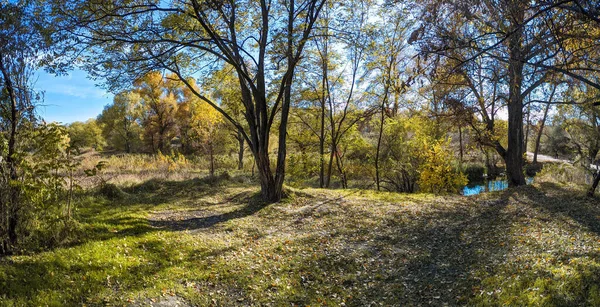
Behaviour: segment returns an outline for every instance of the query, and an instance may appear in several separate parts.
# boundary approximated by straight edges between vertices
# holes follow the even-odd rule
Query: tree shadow
[[[198,211],[186,212],[185,217],[187,218],[179,219],[168,216],[159,219],[151,218],[149,222],[152,227],[160,229],[166,229],[176,231],[206,229],[231,220],[242,218],[252,215],[264,208],[265,204],[257,193],[243,192],[238,194],[219,204],[241,204],[246,203],[246,205],[236,210],[219,214],[209,214],[212,212],[202,210]]]
[[[549,182],[542,182],[539,189],[532,186],[530,196],[529,203],[534,207],[554,215],[560,215],[567,216],[596,234],[600,236],[600,201],[596,198],[587,197],[584,192],[576,194],[564,187],[555,183]]]

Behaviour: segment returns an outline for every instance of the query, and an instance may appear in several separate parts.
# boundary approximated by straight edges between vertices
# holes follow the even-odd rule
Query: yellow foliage
[[[452,165],[453,154],[448,148],[449,140],[445,141],[437,141],[431,144],[425,143],[423,154],[424,160],[420,167],[419,184],[421,191],[439,194],[448,193],[454,193],[467,184],[468,181],[466,176],[460,172],[457,172]]]

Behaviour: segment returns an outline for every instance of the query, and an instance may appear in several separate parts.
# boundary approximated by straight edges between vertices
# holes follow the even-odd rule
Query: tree
[[[170,148],[170,141],[175,137],[176,129],[175,115],[177,111],[178,103],[176,94],[177,88],[172,82],[163,77],[161,73],[155,71],[145,75],[134,83],[135,87],[135,92],[139,95],[142,108],[142,125],[144,129],[146,141],[150,144],[153,153],[160,151],[164,153]]]
[[[106,77],[110,85],[126,84],[151,70],[165,70],[174,73],[199,98],[218,110],[225,118],[242,131],[256,161],[259,174],[263,199],[268,202],[275,202],[281,199],[285,173],[286,139],[292,86],[296,67],[302,57],[304,48],[326,0],[279,1],[275,2],[207,1],[189,0],[170,3],[165,2],[142,4],[119,1],[102,2],[78,0],[52,2],[53,18],[50,22],[62,30],[55,37],[71,39],[63,40],[68,47],[83,45],[88,48],[88,68],[99,76]],[[186,81],[192,74],[200,72],[208,75],[216,63],[227,63],[234,68],[242,98],[246,127],[209,97],[197,91]],[[279,122],[276,166],[273,173],[269,156],[270,132],[277,116]]]
[[[74,163],[70,158],[69,142],[64,127],[54,124],[40,123],[35,114],[36,104],[41,101],[42,95],[34,89],[33,80],[34,72],[40,62],[50,61],[53,56],[46,36],[39,26],[39,7],[28,1],[0,1],[0,254],[9,254],[20,248],[25,238],[33,233],[59,233],[69,226],[70,198],[72,194],[68,194],[68,208],[63,208],[66,186],[73,186],[62,176]],[[38,237],[38,242],[53,243],[50,238],[59,236],[53,235],[49,237]]]
[[[207,103],[199,99],[186,88],[183,93],[184,99],[180,106],[177,114],[180,124],[180,130],[185,131],[188,147],[195,147],[194,144],[198,144],[209,157],[210,161],[209,171],[211,176],[214,176],[215,166],[214,160],[215,148],[215,143],[218,139],[219,134],[222,127],[223,118],[219,112],[213,108]],[[192,84],[198,92],[200,90],[195,85],[195,80],[189,80],[187,83]]]
[[[600,152],[600,112],[599,107],[594,105],[594,99],[590,100],[589,98],[597,97],[597,90],[581,83],[577,86],[573,86],[565,93],[575,101],[588,101],[587,103],[560,105],[556,120],[561,124],[561,128],[565,130],[568,134],[569,143],[573,148],[577,155],[576,160],[595,177],[587,193],[592,198],[600,181],[600,171],[598,171],[598,156]]]
[[[503,86],[499,87],[501,100],[506,101],[508,116],[508,143],[505,151],[498,150],[506,163],[507,177],[511,186],[526,184],[522,169],[524,161],[523,156],[525,149],[523,145],[523,115],[524,99],[547,80],[549,73],[564,70],[560,67],[564,62],[568,66],[572,65],[573,60],[564,49],[563,41],[556,34],[556,21],[560,21],[561,26],[570,29],[574,26],[574,19],[568,17],[564,11],[556,10],[558,4],[551,1],[537,4],[513,0],[491,1],[428,1],[424,11],[424,24],[414,35],[415,39],[420,38],[423,54],[434,55],[444,58],[458,61],[448,73],[454,73],[465,65],[488,58],[496,62],[503,67],[502,82]],[[455,58],[454,54],[462,54],[461,58]],[[440,58],[436,57],[434,63]],[[554,14],[548,14],[552,10]]]
[[[244,165],[244,160],[245,146],[246,142],[244,136],[244,130],[248,128],[243,124],[244,120],[244,107],[242,100],[241,93],[236,83],[237,81],[234,72],[233,67],[229,66],[225,66],[220,70],[216,71],[211,77],[206,80],[204,86],[211,95],[223,108],[233,118],[244,126],[245,129],[240,129],[228,122],[222,121],[231,132],[238,144],[238,170],[242,170]]]
[[[102,135],[102,131],[96,120],[92,119],[85,122],[73,122],[67,126],[67,132],[69,136],[70,140],[70,146],[76,148],[93,148],[97,150],[101,150],[105,145],[105,141]]]
[[[141,100],[139,95],[133,91],[122,91],[114,96],[113,103],[104,107],[102,113],[98,116],[97,121],[102,126],[102,133],[108,145],[114,149],[131,153],[140,150],[142,129],[140,124],[141,108]]]
[[[369,65],[375,70],[377,70],[377,76],[374,81],[376,88],[379,84],[379,92],[375,94],[380,102],[378,107],[380,118],[374,163],[375,165],[375,181],[377,190],[380,190],[381,181],[380,170],[380,155],[385,122],[386,117],[392,117],[398,115],[400,95],[404,93],[412,81],[412,77],[408,77],[408,81],[401,80],[401,74],[406,70],[405,63],[409,62],[403,56],[406,48],[405,33],[408,27],[403,23],[405,16],[393,10],[389,10],[389,6],[383,6],[380,13],[384,20],[393,20],[385,23],[391,28],[383,27],[388,31],[382,31],[381,36],[374,47],[375,58]],[[393,13],[386,13],[389,11]]]
[[[37,32],[32,19],[32,6],[25,2],[9,2],[1,1],[0,6],[0,168],[0,254],[9,253],[17,243],[17,230],[23,208],[21,187],[17,183],[20,174],[21,154],[21,147],[24,141],[22,131],[29,128],[34,117],[34,104],[38,97],[34,91],[31,83],[33,71],[33,62],[38,53],[38,49],[45,50],[41,34]]]
[[[313,72],[310,79],[301,80],[303,86],[302,95],[309,101],[316,101],[320,110],[318,127],[307,127],[315,132],[319,140],[320,170],[319,169],[320,186],[330,187],[334,166],[334,161],[342,180],[342,186],[347,187],[343,168],[342,153],[339,147],[347,132],[359,121],[367,117],[370,113],[359,110],[359,105],[364,99],[366,95],[361,95],[360,87],[369,71],[368,67],[364,65],[367,59],[370,35],[374,32],[368,17],[373,10],[373,3],[369,1],[358,1],[350,3],[331,2],[325,9],[319,25],[318,34],[311,42],[310,61],[304,64],[303,70]],[[325,168],[325,146],[326,136],[329,140],[329,157]],[[298,117],[301,122],[308,124],[310,120]],[[298,106],[308,108],[307,104]],[[346,52],[337,52],[338,48]],[[300,104],[308,101],[304,100]]]

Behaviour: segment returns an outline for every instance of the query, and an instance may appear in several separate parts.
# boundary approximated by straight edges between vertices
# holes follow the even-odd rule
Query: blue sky
[[[85,121],[100,114],[104,106],[112,102],[113,95],[96,86],[96,82],[87,78],[87,73],[80,70],[75,70],[70,72],[68,76],[56,76],[40,71],[38,77],[35,88],[44,92],[44,100],[42,104],[38,109],[38,114],[48,122],[60,122],[65,124],[77,121]]]

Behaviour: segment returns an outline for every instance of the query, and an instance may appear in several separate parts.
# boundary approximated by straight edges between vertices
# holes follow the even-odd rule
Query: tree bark
[[[375,163],[376,179],[376,185],[377,191],[380,191],[380,176],[379,161],[381,145],[382,138],[385,118],[385,101],[381,106],[381,114],[379,129],[378,133],[378,137],[376,149]]]
[[[524,154],[527,152],[528,143],[529,139],[530,125],[531,107],[531,103],[528,103],[527,114],[526,123],[526,127],[525,131],[523,148]]]
[[[541,121],[540,126],[536,140],[535,148],[534,152],[533,163],[537,163],[537,158],[538,156],[541,139],[545,125],[545,124],[550,107],[550,103],[547,103],[542,120]]]
[[[522,93],[523,75],[524,63],[523,65],[522,42],[523,31],[521,25],[524,18],[524,12],[518,10],[517,5],[512,8],[514,17],[513,28],[515,29],[509,39],[509,79],[508,121],[508,144],[504,158],[506,165],[506,172],[508,183],[510,187],[525,185],[526,183],[523,171],[523,101]]]
[[[243,136],[241,131],[239,129],[238,131],[237,138],[239,146],[238,153],[238,170],[243,170],[244,164],[243,160],[244,156],[244,146],[245,144]]]
[[[600,170],[598,171],[597,171],[592,184],[587,194],[588,197],[594,197],[595,191],[600,182]]]
[[[13,181],[18,179],[17,168],[17,162],[15,157],[16,153],[16,145],[18,122],[18,118],[17,99],[14,87],[7,68],[2,59],[2,54],[0,54],[0,69],[3,76],[5,89],[8,94],[10,102],[10,128],[8,144],[8,151],[6,161],[9,171],[9,178]],[[19,215],[19,209],[18,198],[19,192],[14,185],[9,184],[9,194],[10,192],[8,207],[8,220],[7,231],[9,242],[5,245],[7,246],[6,250],[10,251],[14,245],[16,245],[18,239],[17,230]]]
[[[463,140],[462,127],[459,123],[458,127],[459,133],[459,147],[460,163],[462,166],[462,164],[464,160],[463,145]]]

